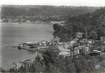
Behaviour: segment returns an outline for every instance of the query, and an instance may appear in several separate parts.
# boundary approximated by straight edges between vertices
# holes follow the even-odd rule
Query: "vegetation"
[[[45,5],[47,6],[33,5],[34,6],[30,5],[32,6],[26,5],[27,6],[17,5],[3,5],[2,8],[2,12],[3,16],[40,16],[44,15],[45,16],[60,16],[58,15],[62,16],[61,15],[65,16],[66,15],[71,15],[69,16],[73,15],[84,14],[82,13],[92,12],[96,10],[97,9],[99,8],[95,7],[80,7],[66,6],[49,6]]]
[[[64,26],[60,26],[59,24],[56,24],[53,26],[55,31],[54,31],[53,35],[58,37],[61,38],[61,41],[69,41],[71,36],[72,38],[76,32],[81,32],[85,33],[85,36],[83,37],[86,37],[90,39],[96,39],[94,40],[99,39],[100,39],[101,36],[105,36],[105,8],[102,8],[92,13],[88,13],[83,15],[79,15],[74,17],[70,17],[66,22]]]
[[[48,58],[47,57],[48,61],[47,61],[46,60],[42,61],[43,62],[45,63],[43,64],[42,65],[38,59],[34,62],[27,68],[27,66],[23,67],[20,67],[20,69],[18,69],[18,71],[14,69],[10,69],[9,73],[10,72],[17,72],[15,73],[19,72],[23,73],[26,72],[34,73],[32,72],[38,73],[42,72],[43,73],[89,73],[94,72],[92,73],[97,73],[97,70],[95,69],[95,65],[101,61],[99,60],[103,60],[101,58],[93,56],[79,56],[79,58],[75,58],[65,57],[67,58],[61,57],[55,57],[51,55],[50,56],[50,57],[54,57],[53,60],[51,60]],[[44,61],[46,61],[46,62],[44,62]]]
[[[77,15],[86,13],[95,11],[95,10],[99,8],[91,7],[74,7],[70,6],[72,7],[66,6],[42,6],[38,5],[34,6],[35,5],[31,6],[29,6],[25,5],[27,6],[17,5],[3,5],[2,7],[1,14],[2,12],[2,16],[0,17],[5,18],[8,20],[4,20],[7,21],[9,20],[7,19],[11,19],[12,21],[16,19],[22,19],[20,20],[15,20],[19,22],[19,21],[23,21],[24,22],[26,20],[34,21],[37,20],[42,20],[44,21],[48,20],[46,21],[53,20],[63,20],[68,18],[68,14],[71,18],[73,16],[77,16]]]

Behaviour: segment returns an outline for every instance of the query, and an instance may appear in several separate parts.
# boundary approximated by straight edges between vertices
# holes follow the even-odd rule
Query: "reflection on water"
[[[36,41],[45,40],[50,40],[52,38],[52,34],[50,33],[49,32],[49,31],[53,31],[52,25],[48,24],[27,24],[23,23],[23,24],[14,23],[10,24],[11,23],[6,24],[8,23],[3,23],[2,26],[2,67],[7,68],[9,67],[12,62],[18,62],[18,61],[23,59],[32,54],[30,54],[25,51],[20,51],[16,49],[11,47],[12,46],[16,45],[23,42],[30,41],[34,41],[32,42]]]

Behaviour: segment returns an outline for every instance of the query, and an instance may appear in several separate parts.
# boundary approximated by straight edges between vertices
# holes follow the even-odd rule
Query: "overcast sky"
[[[72,6],[105,6],[105,0],[0,0],[0,5],[7,4],[12,5],[10,4],[17,5],[54,5],[59,6],[63,5]]]

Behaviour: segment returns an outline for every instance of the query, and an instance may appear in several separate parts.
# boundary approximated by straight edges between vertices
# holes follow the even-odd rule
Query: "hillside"
[[[67,15],[72,16],[76,16],[77,15],[86,13],[95,11],[97,9],[99,8],[91,7],[80,7],[66,6],[47,6],[33,5],[34,6],[30,5],[23,6],[21,5],[22,6],[16,5],[5,5],[7,6],[2,6],[2,17],[15,16],[69,16]]]
[[[100,8],[102,9],[99,9],[92,13],[89,13],[85,14],[72,17],[69,18],[63,27],[59,26],[55,29],[59,29],[58,28],[60,29],[61,27],[61,30],[55,30],[54,35],[60,37],[62,41],[68,41],[70,37],[74,37],[73,36],[76,32],[80,32],[87,33],[87,37],[93,39],[100,39],[101,36],[105,36],[105,8]]]

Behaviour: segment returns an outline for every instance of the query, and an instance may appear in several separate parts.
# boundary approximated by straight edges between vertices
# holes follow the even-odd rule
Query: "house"
[[[42,46],[47,46],[46,41],[44,40],[42,41],[41,42]]]
[[[69,49],[70,47],[70,42],[64,42],[64,47],[65,49]]]
[[[89,53],[90,53],[90,48],[87,46],[82,46],[82,49],[83,53],[81,53],[85,55]]]
[[[76,38],[82,38],[83,37],[83,33],[81,32],[77,32],[76,34]]]
[[[78,43],[78,40],[80,39],[76,38],[70,41],[70,46],[72,46],[76,43]]]
[[[62,21],[52,21],[49,23],[54,24],[58,24],[64,26],[62,25],[66,22]]]
[[[90,40],[89,38],[88,43],[91,44],[95,43],[95,40],[91,39]]]
[[[102,41],[105,43],[105,36],[101,36],[100,39]]]
[[[64,50],[65,49],[64,44],[63,42],[59,42],[57,45],[58,49],[60,50]]]
[[[89,53],[90,51],[89,47],[88,47],[84,45],[79,45],[81,46],[74,47],[73,50],[73,55],[83,54],[82,55],[84,54],[85,55]]]
[[[90,53],[89,54],[89,55],[94,56],[98,56],[102,55],[102,52],[98,50],[94,50]]]
[[[73,55],[77,55],[80,54],[80,47],[76,47],[75,49],[74,47],[73,54]]]
[[[59,54],[59,56],[65,56],[63,57],[70,56],[70,50],[66,48],[65,49],[65,44],[62,42],[57,45],[57,46],[60,51]]]
[[[30,23],[31,21],[27,19],[26,22],[26,23]]]
[[[89,47],[93,46],[92,45],[95,41],[91,39],[82,39],[78,41],[80,42],[79,43],[82,45],[85,45]]]
[[[69,49],[70,47],[70,42],[58,42],[58,44],[56,45],[61,46],[65,49]]]
[[[84,39],[79,40],[80,43],[87,43],[88,40],[84,38]]]
[[[67,56],[71,56],[70,53],[71,52],[61,51],[59,54],[59,56],[63,56],[65,58]]]

